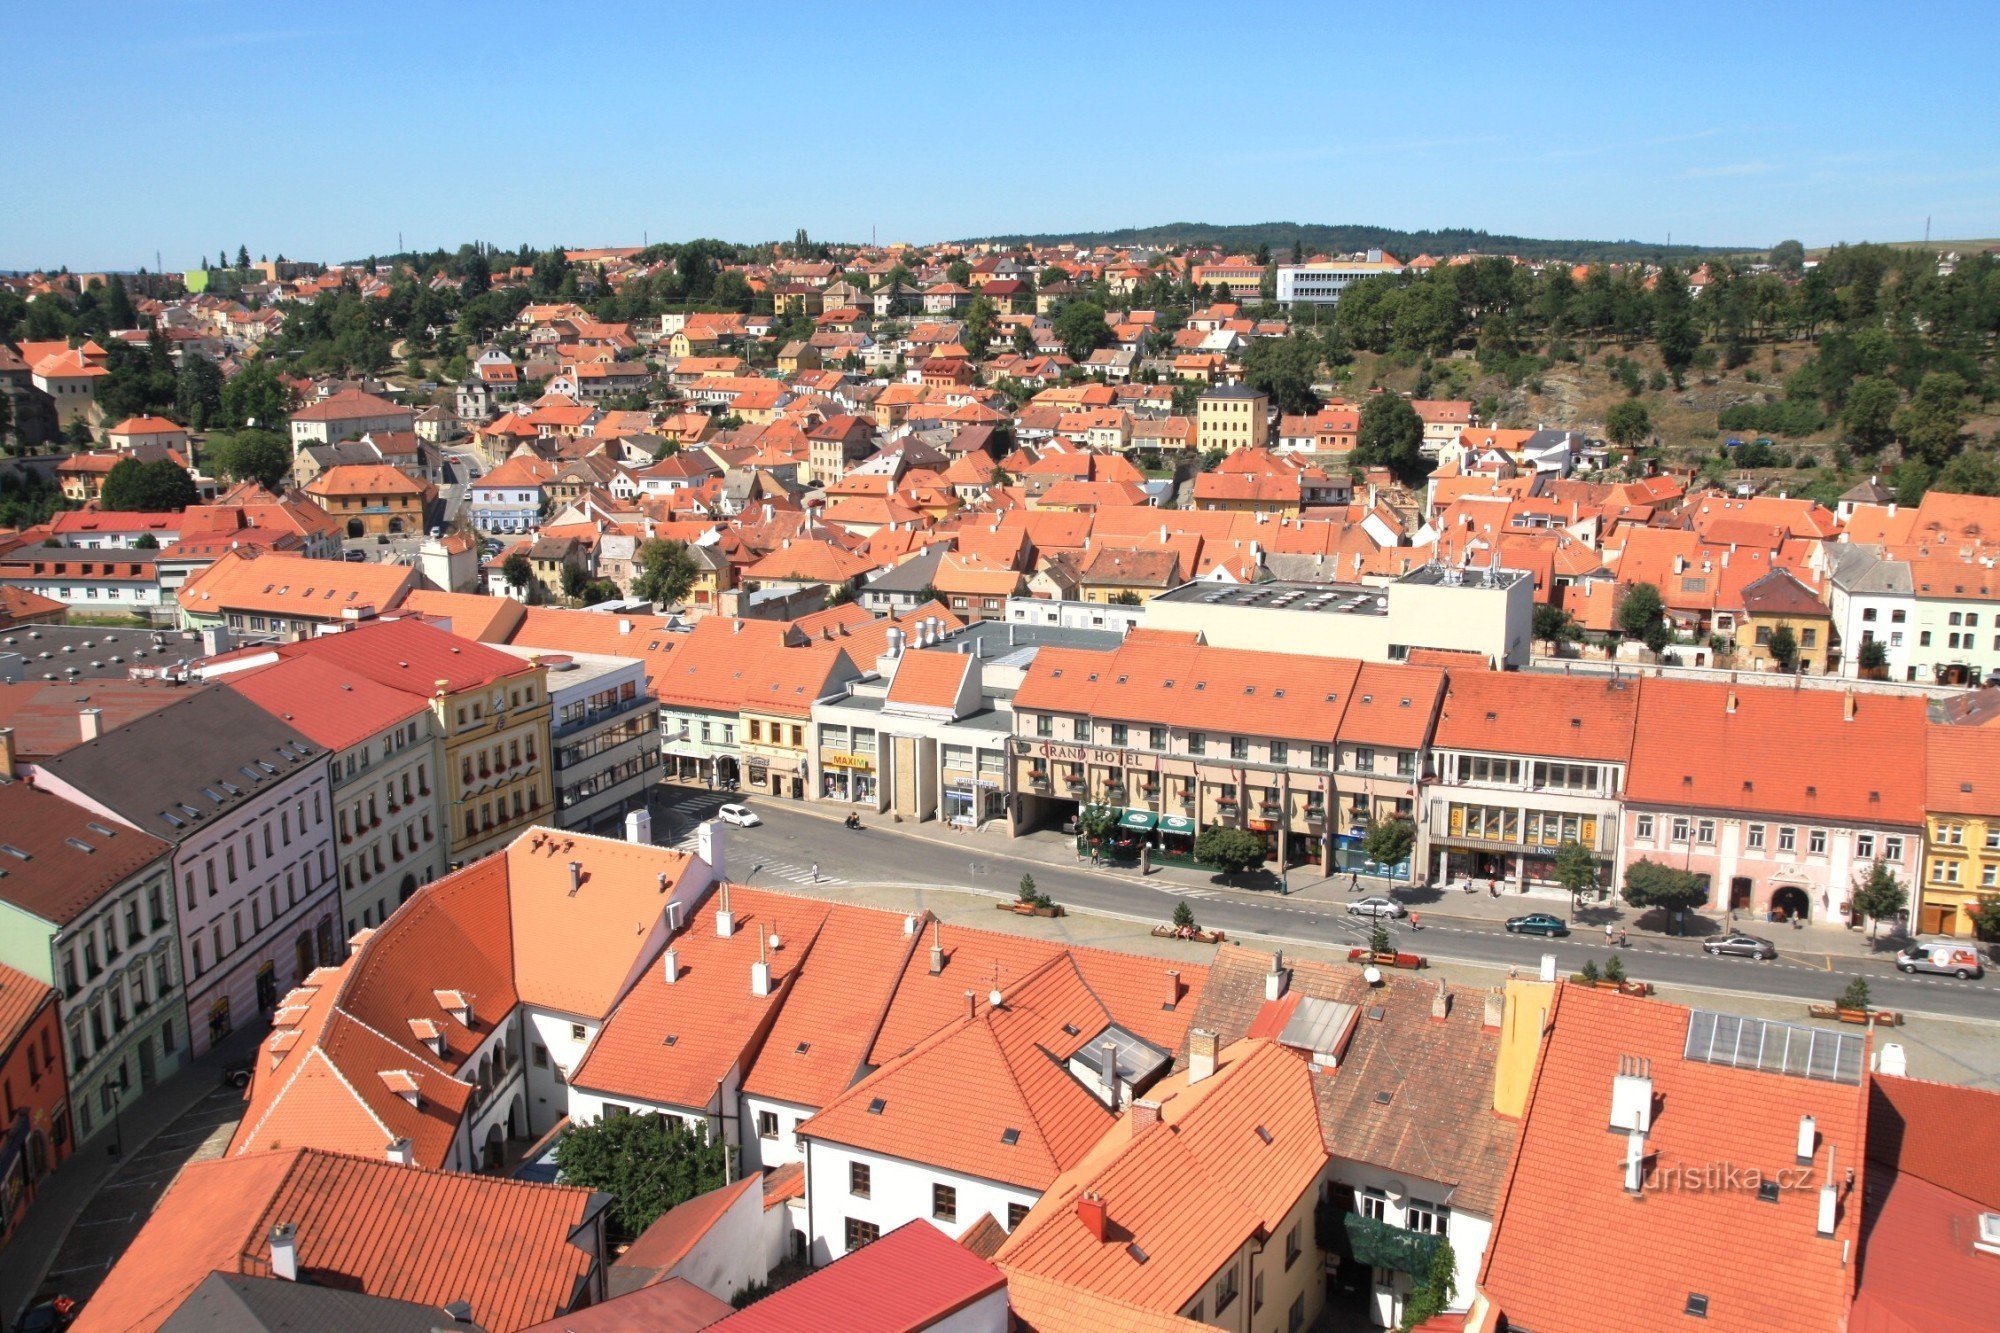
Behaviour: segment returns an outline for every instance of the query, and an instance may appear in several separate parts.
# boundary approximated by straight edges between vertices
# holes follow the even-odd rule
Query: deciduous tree
[[[1408,401],[1396,393],[1384,392],[1369,399],[1363,408],[1353,460],[1360,467],[1384,466],[1404,485],[1415,486],[1429,474],[1430,465],[1421,452],[1423,422]]]
[[[636,1237],[672,1207],[728,1183],[729,1150],[724,1142],[710,1142],[702,1121],[693,1130],[656,1115],[624,1114],[572,1127],[556,1146],[556,1161],[564,1183],[604,1191],[615,1197],[610,1216],[615,1230],[625,1237]]]

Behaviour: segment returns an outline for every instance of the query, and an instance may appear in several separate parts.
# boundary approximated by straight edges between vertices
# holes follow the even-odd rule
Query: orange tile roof
[[[1829,1166],[1837,1181],[1863,1165],[1867,1084],[1850,1085],[1683,1059],[1690,1011],[1676,1005],[1565,985],[1558,988],[1505,1195],[1488,1246],[1479,1286],[1506,1322],[1551,1333],[1604,1328],[1607,1310],[1629,1328],[1678,1327],[1690,1293],[1709,1298],[1705,1327],[1814,1332],[1842,1327],[1853,1280],[1852,1259],[1860,1242],[1862,1203],[1859,1187],[1844,1191],[1833,1238],[1815,1236],[1818,1187]],[[1613,1079],[1630,1055],[1649,1061],[1656,1110],[1646,1144],[1649,1188],[1635,1198],[1622,1188],[1626,1135],[1608,1131]],[[1793,1171],[1801,1115],[1815,1118],[1818,1143],[1807,1188],[1782,1189],[1775,1204],[1760,1200],[1755,1185],[1712,1183],[1701,1173]]]
[[[1159,1121],[1139,1129],[1129,1111],[1082,1162],[1054,1183],[996,1256],[996,1263],[1165,1313],[1181,1310],[1247,1243],[1276,1235],[1283,1220],[1314,1187],[1327,1162],[1308,1065],[1302,1056],[1267,1039],[1237,1041],[1220,1055],[1215,1074],[1191,1084],[1185,1070],[1154,1086],[1147,1099],[1159,1103]],[[1086,1190],[1102,1198],[1112,1235],[1101,1242],[1079,1216],[1076,1201]]]
[[[1637,678],[1615,686],[1610,680],[1529,674],[1453,670],[1432,743],[1437,748],[1525,755],[1553,755],[1582,760],[1621,763],[1630,761],[1642,684]]]
[[[895,663],[886,701],[889,705],[952,709],[974,659],[967,655],[943,649],[919,649],[906,651]]]
[[[1874,825],[1919,825],[1923,822],[1925,701],[1921,698],[1654,679],[1641,692],[1632,758],[1626,785],[1627,801],[1638,804],[1765,813]]]
[[[394,609],[416,580],[416,569],[406,566],[310,559],[277,551],[256,553],[240,551],[229,553],[189,578],[176,595],[180,606],[193,615],[219,616],[234,611],[336,621],[349,609],[372,607],[377,613]]]
[[[448,620],[450,631],[461,637],[485,643],[504,643],[522,621],[525,609],[521,603],[511,598],[465,593],[454,593],[418,588],[406,594],[401,609],[424,616]]]
[[[1129,639],[1115,650],[1045,649],[1038,653],[1015,697],[1015,709],[1037,709],[1225,732],[1287,738],[1332,737],[1339,731],[1361,670],[1358,662],[1252,650],[1206,647],[1185,640]]]
[[[1023,1333],[1194,1333],[1210,1326],[1106,1296],[1025,1270],[1007,1269],[1009,1304],[1015,1326]]]
[[[330,751],[341,751],[429,711],[426,699],[408,690],[393,689],[316,657],[299,657],[227,675],[223,683]]]
[[[2000,775],[2000,748],[2000,730],[1982,727],[1928,725],[1925,729],[1926,773],[1927,788],[1924,808],[1933,814],[2000,815]]]
[[[215,1271],[270,1277],[268,1236],[280,1223],[295,1226],[300,1276],[376,1295],[438,1307],[458,1299],[470,1302],[477,1323],[494,1333],[510,1333],[565,1309],[597,1257],[570,1241],[571,1234],[592,1216],[596,1198],[590,1190],[454,1172],[448,1173],[325,1152],[293,1151],[194,1163],[183,1169],[134,1241],[81,1312],[77,1333],[117,1333],[157,1329],[198,1284]]]
[[[330,497],[353,497],[382,495],[419,497],[428,493],[428,486],[414,480],[397,468],[386,464],[344,464],[327,469],[304,488],[308,494]]]
[[[0,964],[0,1055],[11,1052],[31,1023],[44,1007],[57,1000],[57,993],[51,986],[5,964]]]

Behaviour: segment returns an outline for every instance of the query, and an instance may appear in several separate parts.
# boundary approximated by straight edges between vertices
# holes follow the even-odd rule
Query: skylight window
[[[0,852],[25,862],[32,859],[29,853],[10,843],[8,844],[0,844]]]
[[[662,1038],[662,1045],[669,1047],[676,1046],[678,1039],[677,1034],[669,1034]]]
[[[1001,1138],[1003,1144],[1011,1146],[1018,1143],[1021,1132],[1018,1128],[1009,1127],[1004,1129]]]
[[[872,1099],[867,1109],[867,1113],[873,1115],[878,1115],[882,1114],[887,1104],[883,1098],[878,1097]]]

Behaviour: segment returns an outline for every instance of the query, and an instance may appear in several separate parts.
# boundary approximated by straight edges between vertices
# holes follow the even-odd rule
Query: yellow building
[[[450,862],[461,866],[499,849],[530,824],[554,818],[549,706],[544,668],[487,649],[471,665],[474,670],[436,679],[431,706],[444,739]],[[506,658],[505,668],[492,658]],[[468,645],[459,656],[472,653]]]
[[[1787,571],[1776,570],[1742,586],[1740,616],[1733,632],[1733,665],[1757,671],[1785,669],[1770,654],[1771,641],[1781,628],[1791,631],[1797,669],[1811,675],[1825,670],[1832,632],[1831,611],[1810,589]]]
[[[431,485],[414,480],[395,467],[384,464],[348,464],[328,468],[303,488],[344,528],[346,537],[423,534],[427,507],[437,494]]]
[[[1221,450],[1229,452],[1245,448],[1265,448],[1270,441],[1269,396],[1245,385],[1218,385],[1205,390],[1198,396],[1196,418],[1196,447],[1202,451]]]
[[[1982,898],[2000,898],[2000,776],[2000,734],[1987,726],[1927,726],[1925,850],[1921,884],[1916,890],[1910,923],[1918,933],[1968,937],[1974,934],[1973,913]]]

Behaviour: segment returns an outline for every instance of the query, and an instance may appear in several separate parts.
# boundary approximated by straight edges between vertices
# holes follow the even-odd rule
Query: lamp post
[[[122,1122],[120,1114],[124,1089],[122,1084],[108,1085],[111,1095],[114,1126],[114,1138],[108,1149],[109,1157],[116,1159],[122,1156]]]

